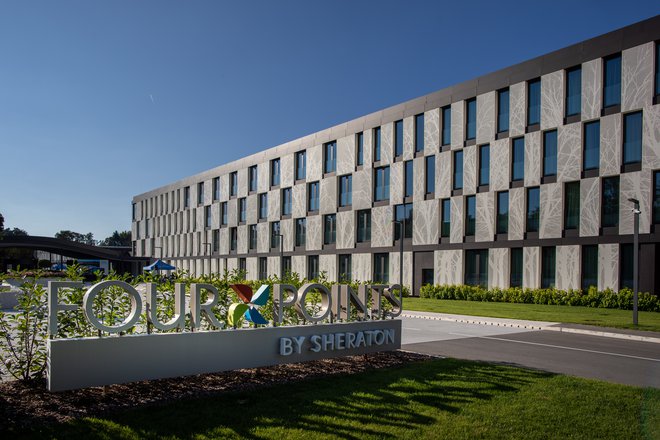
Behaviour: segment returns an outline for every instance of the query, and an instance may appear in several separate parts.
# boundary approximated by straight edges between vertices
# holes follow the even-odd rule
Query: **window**
[[[237,189],[238,183],[237,176],[237,172],[233,172],[231,173],[230,174],[230,197],[238,195],[237,194]]]
[[[416,115],[414,120],[415,124],[415,152],[422,152],[424,149],[424,113]]]
[[[339,207],[351,206],[352,202],[352,175],[346,175],[339,178]]]
[[[583,170],[591,170],[599,168],[600,150],[600,125],[599,121],[596,121],[584,124],[583,155]]]
[[[580,195],[580,183],[578,182],[565,183],[565,194],[564,217],[564,229],[579,229]]]
[[[476,198],[473,194],[473,196],[467,196],[465,199],[465,236],[474,236],[476,228]]]
[[[271,181],[270,183],[271,187],[280,185],[280,159],[274,159],[270,161]]]
[[[479,186],[489,185],[490,157],[489,145],[483,145],[479,147]]]
[[[510,259],[510,287],[522,287],[523,283],[523,248],[511,248]]]
[[[292,211],[292,188],[286,188],[282,190],[281,212],[283,216],[290,216]]]
[[[555,130],[544,132],[543,137],[543,177],[552,176],[556,176],[557,172],[557,131]]]
[[[566,86],[565,109],[566,118],[567,117],[581,114],[581,66],[578,66],[566,71]]]
[[[509,203],[509,192],[507,191],[497,192],[497,207],[496,234],[507,234],[508,232]]]
[[[246,207],[247,203],[246,202],[246,198],[240,198],[238,202],[239,202],[239,222],[243,224],[246,220]]]
[[[374,159],[373,157],[374,162],[379,162],[381,159],[381,129],[382,128],[378,127],[373,130],[374,145]]]
[[[304,247],[306,244],[306,218],[300,218],[296,219],[296,223],[295,228],[296,226],[295,237],[295,245],[298,247]]]
[[[273,221],[275,222],[271,222],[270,233],[271,231],[270,240],[270,247],[273,248],[278,248],[280,245],[280,222],[278,221]]]
[[[601,227],[616,227],[619,223],[619,177],[615,176],[602,179],[602,191],[601,214]]]
[[[642,149],[642,111],[624,115],[624,134],[623,157],[623,164],[641,163]]]
[[[582,275],[581,288],[583,291],[587,291],[591,286],[598,287],[598,245],[586,245],[582,246],[581,263],[581,277]]]
[[[349,282],[352,280],[351,267],[351,255],[349,254],[347,255],[339,255],[339,261],[338,278],[339,282]]]
[[[527,198],[526,227],[526,232],[538,232],[539,230],[540,199],[540,188],[538,187],[527,188]]]
[[[336,240],[336,215],[334,214],[324,215],[324,244],[326,245],[335,244]]]
[[[473,98],[466,101],[466,140],[471,140],[476,138],[476,107],[477,105],[476,98]]]
[[[136,219],[136,204],[134,203],[132,203],[132,220],[135,221]]]
[[[304,180],[306,177],[306,151],[298,151],[295,156],[296,176],[296,180]]]
[[[524,137],[513,139],[512,144],[512,181],[522,181],[524,178],[524,151],[525,147],[524,142]]]
[[[509,88],[498,91],[498,105],[497,128],[497,133],[507,132],[509,129],[509,121],[510,105]]]
[[[335,140],[324,145],[324,173],[331,173],[336,171],[336,166],[337,144]]]
[[[219,200],[220,196],[220,179],[221,178],[217,177],[213,179],[213,201],[215,201]]]
[[[405,180],[404,193],[404,197],[413,197],[414,173],[413,166],[413,162],[414,161],[410,160],[405,162],[404,176]]]
[[[259,273],[258,275],[260,280],[264,280],[268,278],[267,261],[267,257],[259,257]]]
[[[246,263],[246,258],[239,258],[238,261],[238,266],[239,272],[245,276],[246,272],[247,274]]]
[[[255,165],[250,167],[249,168],[248,172],[249,176],[249,192],[255,192],[257,191],[258,175],[257,166]]]
[[[319,275],[319,257],[316,255],[310,255],[307,259],[307,279],[312,280],[317,279]]]
[[[219,229],[216,229],[212,231],[212,252],[215,253],[219,252],[219,239],[220,233]]]
[[[542,247],[541,258],[541,288],[555,288],[555,278],[556,256],[556,251],[555,247]]]
[[[259,194],[259,219],[262,220],[267,219],[268,215],[268,194],[266,193],[261,193],[263,194]]]
[[[411,203],[406,204],[396,205],[395,210],[395,221],[403,223],[404,233],[404,238],[412,238],[413,230],[413,219],[412,215],[413,209],[413,204]],[[394,237],[395,241],[399,240],[401,236],[400,234],[401,228],[400,224],[394,223]]]
[[[527,125],[530,126],[540,124],[541,100],[541,79],[536,79],[528,82],[527,117]]]
[[[290,274],[291,272],[291,256],[284,256],[282,262],[282,269],[284,274]]]
[[[655,49],[656,49],[655,60],[655,96],[660,95],[660,43],[656,42]]]
[[[184,208],[188,208],[190,205],[190,187],[188,186],[184,188]]]
[[[400,157],[403,153],[403,120],[399,120],[394,123],[395,157]]]
[[[442,108],[442,146],[451,144],[451,106],[447,106]]]
[[[653,207],[652,216],[653,216],[652,220],[654,224],[660,224],[660,171],[655,171],[653,177],[653,183],[654,187],[653,194]]]
[[[618,54],[604,59],[604,69],[603,76],[604,80],[603,93],[603,108],[619,105],[621,101],[621,55]]]
[[[228,223],[228,209],[227,202],[222,202],[221,205],[221,224],[223,225],[227,225]]]
[[[204,184],[205,183],[201,182],[197,184],[198,194],[198,199],[197,201],[198,205],[202,205],[204,202]]]
[[[634,247],[632,243],[620,244],[620,288],[633,288],[634,274]]]
[[[319,210],[319,182],[313,182],[308,184],[308,212],[315,212]]]
[[[232,227],[231,229],[230,227],[230,249],[231,251],[235,251],[237,247],[237,229],[236,227]]]
[[[426,156],[425,161],[425,176],[426,180],[425,185],[425,194],[431,194],[435,193],[435,156],[433,155],[431,156]]]
[[[488,281],[488,249],[482,250],[465,250],[465,268],[464,283],[467,285],[487,287]]]
[[[255,225],[250,225],[249,228],[249,250],[253,250],[257,249],[258,237],[258,231],[256,223]]]
[[[457,190],[463,188],[463,153],[462,149],[454,152],[453,163],[454,167],[453,180],[453,189]]]
[[[390,169],[389,165],[384,167],[376,168],[374,171],[375,176],[374,181],[374,201],[380,201],[389,200],[390,193],[389,189],[390,173]]]
[[[440,232],[442,237],[450,237],[450,230],[451,208],[451,202],[448,198],[442,200],[441,210],[441,228]]]
[[[357,212],[357,242],[362,243],[371,241],[371,214],[370,210],[361,210]]]
[[[363,166],[364,164],[364,141],[363,132],[361,132],[356,134],[356,155],[357,153],[356,161],[356,165],[359,166]]]
[[[389,279],[389,253],[378,253],[374,254],[374,258],[373,281],[376,283],[387,283]]]

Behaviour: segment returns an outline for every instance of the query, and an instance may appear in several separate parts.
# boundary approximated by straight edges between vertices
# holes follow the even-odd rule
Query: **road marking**
[[[608,352],[571,347],[540,343],[526,341],[522,341],[509,339],[485,336],[480,336],[458,333],[450,333],[448,334],[459,336],[487,339],[496,340],[507,342],[512,342],[524,344],[542,346],[569,350],[586,352],[614,356],[650,361],[655,362],[660,362],[660,359],[649,358],[624,354]]]

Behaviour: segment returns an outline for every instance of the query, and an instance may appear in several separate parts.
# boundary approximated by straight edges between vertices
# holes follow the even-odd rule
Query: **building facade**
[[[633,197],[640,201],[640,290],[659,292],[660,212],[660,15],[651,19],[295,140],[134,197],[132,231],[135,255],[161,258],[196,275],[243,268],[251,280],[291,270],[311,279],[324,271],[330,280],[399,281],[400,237],[403,235],[403,281],[416,292],[423,283],[537,287],[618,289],[632,284]]]

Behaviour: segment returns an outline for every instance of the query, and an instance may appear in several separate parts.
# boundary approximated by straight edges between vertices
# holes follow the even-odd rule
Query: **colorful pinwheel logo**
[[[251,287],[244,284],[232,284],[230,287],[244,303],[235,303],[230,306],[228,312],[228,322],[230,326],[235,327],[239,324],[242,315],[248,321],[257,324],[265,325],[269,323],[261,314],[258,310],[258,307],[263,306],[267,303],[270,291],[269,285],[262,285],[254,295]]]

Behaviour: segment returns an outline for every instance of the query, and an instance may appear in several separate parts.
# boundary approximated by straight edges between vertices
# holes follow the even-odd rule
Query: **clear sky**
[[[130,229],[130,204],[133,196],[190,175],[380,109],[510,65],[659,14],[660,5],[657,1],[457,1],[230,1],[60,0],[56,1],[0,0],[0,212],[5,216],[5,227],[20,227],[32,235],[51,235],[65,228],[103,239],[114,231]]]

